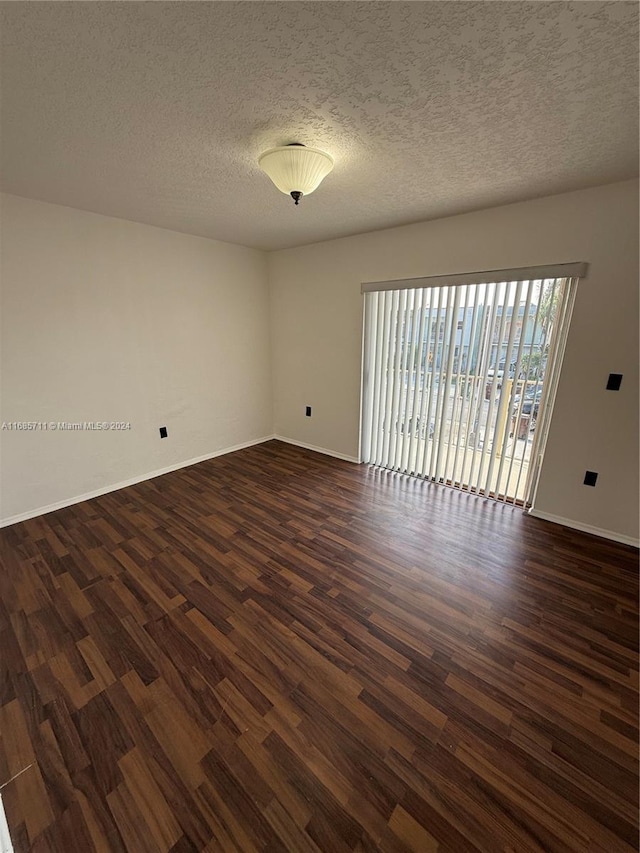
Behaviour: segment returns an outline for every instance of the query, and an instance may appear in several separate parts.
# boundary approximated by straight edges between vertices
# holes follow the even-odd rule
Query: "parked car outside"
[[[526,440],[534,430],[536,425],[541,397],[543,390],[541,386],[537,388],[528,390],[521,402],[520,394],[514,397],[515,408],[513,413],[511,425],[511,436],[516,435],[517,438]]]
[[[415,427],[413,418],[409,419],[408,424],[401,422],[399,425],[400,432],[407,434],[411,434],[424,440],[427,436],[427,424],[419,417],[416,418]],[[433,440],[435,428],[433,421],[431,421],[428,426],[428,438]]]
[[[525,394],[522,402],[521,413],[524,414],[531,414],[533,409],[534,416],[537,416],[539,404],[541,399],[543,390],[542,386],[537,386],[539,387],[529,389]],[[514,403],[516,407],[520,406],[521,394],[516,394],[514,398]]]
[[[506,361],[501,361],[498,365],[497,372],[495,368],[495,365],[490,368],[487,374],[488,378],[492,380],[493,378],[502,379],[504,376],[506,365]],[[513,379],[515,375],[516,362],[510,362],[508,373],[508,378]]]
[[[485,390],[485,399],[490,399],[492,386],[495,380],[496,386],[496,390],[499,391],[502,386],[502,381],[505,375],[506,361],[504,360],[498,363],[497,370],[494,364],[487,372],[487,379],[488,379]],[[507,373],[509,379],[513,379],[515,375],[516,363],[515,361],[510,363]]]

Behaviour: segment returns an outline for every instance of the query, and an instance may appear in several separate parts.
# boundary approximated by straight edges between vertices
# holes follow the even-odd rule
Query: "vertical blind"
[[[587,271],[584,263],[532,270],[509,270],[439,278],[363,285],[365,309],[361,446],[363,462],[449,484],[505,500],[528,503],[543,453],[578,277]]]

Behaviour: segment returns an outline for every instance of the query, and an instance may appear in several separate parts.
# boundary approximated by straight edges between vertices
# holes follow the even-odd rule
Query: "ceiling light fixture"
[[[302,196],[312,193],[326,176],[333,168],[334,162],[332,157],[319,149],[309,148],[297,142],[292,144],[271,149],[263,153],[258,160],[258,164],[281,192],[292,196],[296,206]]]

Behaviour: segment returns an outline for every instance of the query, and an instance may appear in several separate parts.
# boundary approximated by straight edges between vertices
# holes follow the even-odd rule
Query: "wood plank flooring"
[[[276,442],[268,442],[1,530],[0,625],[0,785],[16,851],[128,851],[136,853],[163,851],[421,851],[582,851],[608,853],[637,850],[638,830],[638,551],[525,516],[522,511],[400,475],[342,462]]]

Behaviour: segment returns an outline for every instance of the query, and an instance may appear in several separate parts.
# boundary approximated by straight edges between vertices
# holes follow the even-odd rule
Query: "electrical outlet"
[[[164,426],[159,428],[160,438],[166,438],[168,435],[167,427],[165,426]]]
[[[306,406],[306,413],[305,411],[306,417],[311,417],[311,415],[312,411],[311,406]]]
[[[598,474],[597,472],[589,471],[588,470],[585,472],[584,485],[595,486],[597,480]]]
[[[622,374],[610,373],[606,387],[606,390],[618,391],[620,388],[623,376]]]

